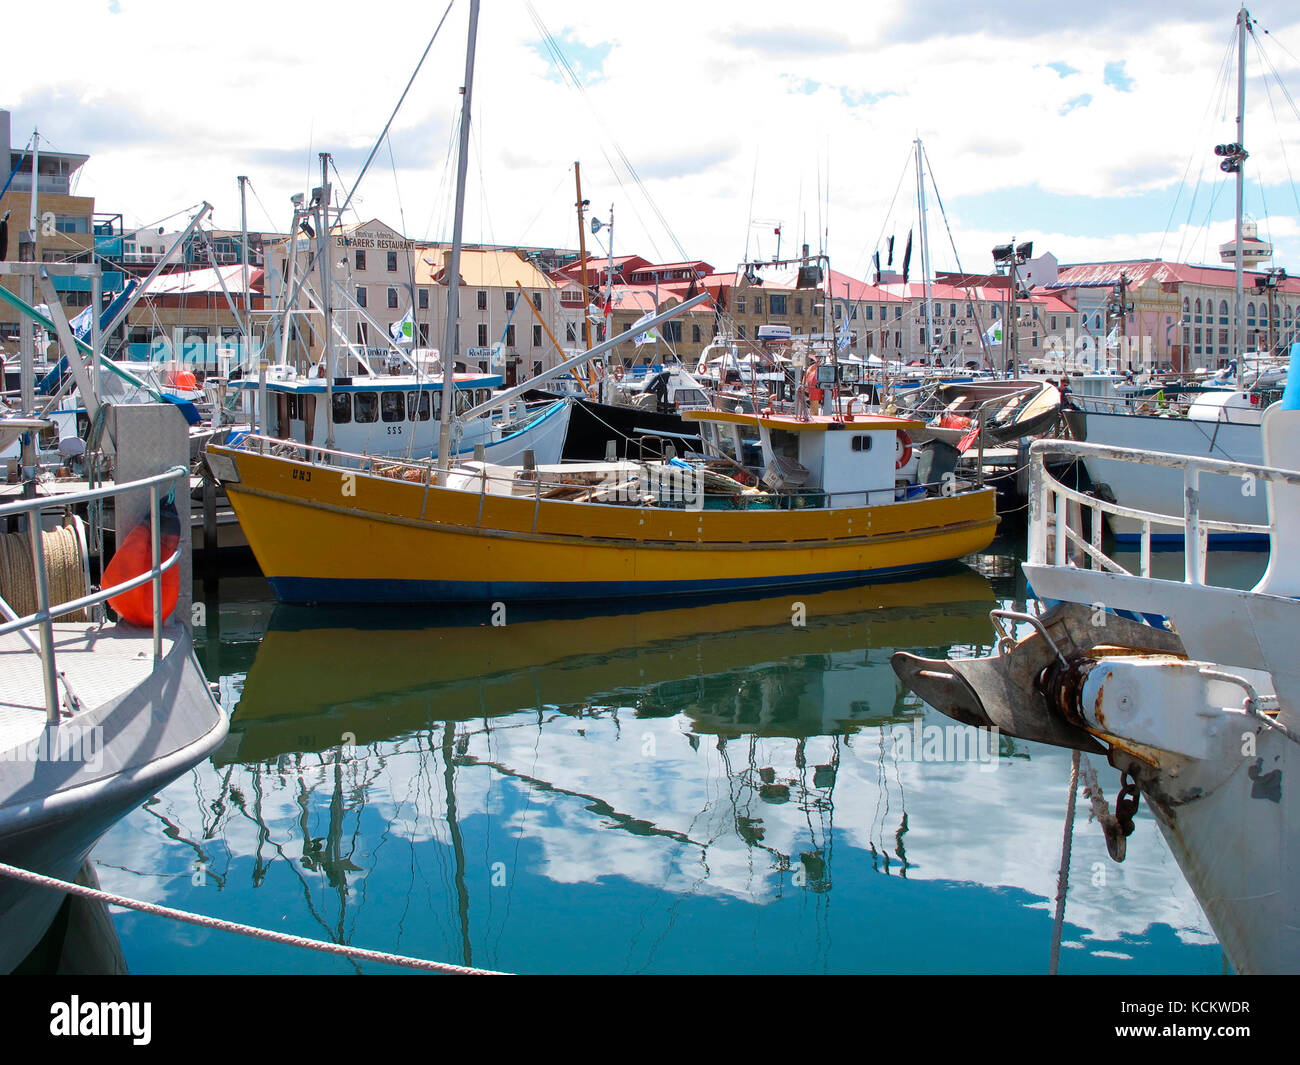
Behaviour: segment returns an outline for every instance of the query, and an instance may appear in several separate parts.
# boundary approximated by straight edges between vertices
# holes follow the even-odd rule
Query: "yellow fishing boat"
[[[224,486],[256,557],[278,598],[285,602],[403,602],[571,600],[732,592],[838,584],[903,574],[948,562],[988,546],[997,524],[993,491],[960,483],[928,466],[906,435],[920,423],[885,417],[855,419],[691,411],[705,441],[707,461],[619,462],[510,467],[470,461],[441,477],[431,463],[390,462],[250,436],[237,447],[210,446],[209,464]]]

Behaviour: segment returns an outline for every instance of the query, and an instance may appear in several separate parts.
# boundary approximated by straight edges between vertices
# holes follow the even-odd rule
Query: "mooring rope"
[[[1049,974],[1056,975],[1058,971],[1065,905],[1072,848],[1072,839],[1080,766],[1081,752],[1076,748],[1072,753],[1069,793],[1063,835],[1061,861],[1059,870]]]
[[[87,595],[78,534],[71,524],[42,532],[42,542],[50,603],[55,605],[72,601]],[[30,539],[27,533],[0,534],[0,596],[10,603],[19,618],[34,614],[38,608],[35,574],[32,560]],[[59,621],[87,621],[84,610],[54,618]]]
[[[502,972],[468,967],[353,947],[349,945],[324,942],[236,923],[142,901],[59,880],[0,862],[0,874],[28,883],[118,906],[197,925],[203,927],[356,959],[455,975],[510,975]]]

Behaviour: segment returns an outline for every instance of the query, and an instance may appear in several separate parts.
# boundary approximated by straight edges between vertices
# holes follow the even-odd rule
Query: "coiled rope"
[[[346,944],[329,943],[253,927],[146,902],[59,880],[0,862],[0,874],[17,880],[110,904],[217,930],[356,959],[455,975],[510,975],[502,972],[468,967],[353,947]]]
[[[42,533],[45,570],[51,604],[69,603],[88,594],[78,532],[71,523]],[[34,614],[39,609],[30,538],[26,533],[0,534],[0,597],[7,601],[19,618]],[[55,618],[60,621],[88,621],[85,611],[81,610]]]

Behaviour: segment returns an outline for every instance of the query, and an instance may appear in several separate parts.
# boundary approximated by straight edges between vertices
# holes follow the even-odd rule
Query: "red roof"
[[[1056,290],[1081,286],[1096,287],[1118,283],[1121,272],[1132,285],[1140,285],[1149,281],[1194,284],[1225,288],[1234,288],[1235,274],[1231,266],[1201,266],[1156,260],[1125,260],[1064,266],[1059,270],[1058,279],[1050,287]],[[1289,278],[1279,284],[1279,290],[1300,293],[1300,278]],[[1246,289],[1253,289],[1255,276],[1263,276],[1261,271],[1244,271]]]

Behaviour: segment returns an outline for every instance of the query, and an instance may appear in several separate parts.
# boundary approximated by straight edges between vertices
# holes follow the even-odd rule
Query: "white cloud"
[[[1212,92],[1230,40],[1231,18],[1137,23],[1119,7],[1098,7],[1084,28],[1054,17],[1029,23],[968,17],[947,4],[884,5],[867,20],[857,4],[830,4],[791,22],[788,5],[768,1],[736,8],[682,3],[661,5],[653,19],[630,5],[570,5],[534,0],[551,32],[603,56],[599,75],[580,94],[555,78],[525,5],[489,5],[480,23],[467,232],[472,240],[574,243],[572,161],[582,160],[584,193],[595,204],[617,206],[616,250],[674,259],[681,253],[727,268],[743,255],[750,217],[784,220],[783,252],[827,230],[838,267],[859,271],[886,218],[913,137],[922,136],[948,198],[1027,187],[1095,200],[1087,225],[1070,218],[1025,217],[1023,230],[1105,232],[1116,197],[1176,188],[1191,157],[1190,179],[1220,180],[1209,148],[1231,137],[1231,111]],[[122,210],[132,222],[148,222],[204,198],[215,204],[218,224],[237,224],[236,174],[249,174],[257,195],[250,212],[256,227],[285,226],[289,195],[318,183],[316,151],[335,151],[347,185],[382,127],[442,11],[377,0],[366,6],[323,0],[308,24],[292,6],[232,0],[207,14],[199,33],[175,5],[156,0],[122,0],[120,15],[102,5],[57,0],[13,12],[12,39],[38,41],[53,20],[76,19],[79,33],[120,64],[55,65],[41,48],[14,48],[7,60],[16,141],[35,123],[62,150],[94,149],[80,185],[106,211]],[[464,64],[465,9],[455,7],[395,126],[393,159],[384,149],[360,193],[360,213],[382,217],[418,237],[443,237],[449,228],[450,154]],[[1289,179],[1268,104],[1252,80],[1249,173],[1275,184]],[[1283,42],[1300,41],[1300,21],[1281,9],[1257,14]],[[1297,143],[1300,124],[1274,88],[1281,138]],[[1132,246],[1131,228],[1158,233],[1164,216],[1137,227],[1110,222],[1116,246]],[[1120,64],[1134,91],[1120,93],[1106,84],[1106,64]],[[660,217],[620,164],[620,149],[642,177]],[[962,244],[983,241],[980,217],[966,218]],[[912,182],[905,177],[894,212],[911,214]],[[1273,47],[1278,68],[1293,75],[1299,64]],[[1092,102],[1060,113],[1085,94]],[[1049,62],[1077,71],[1063,78]]]

